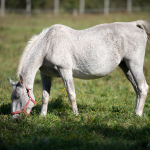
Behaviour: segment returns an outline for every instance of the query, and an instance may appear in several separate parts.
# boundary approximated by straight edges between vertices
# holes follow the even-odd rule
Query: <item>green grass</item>
[[[54,149],[75,150],[100,149],[129,150],[139,150],[150,149],[150,110],[150,93],[148,93],[147,99],[145,104],[143,116],[141,117],[136,116],[134,111],[135,103],[135,93],[132,87],[125,77],[122,71],[118,68],[113,72],[107,76],[96,80],[82,80],[74,79],[77,98],[77,103],[79,111],[79,116],[74,116],[65,91],[63,83],[61,79],[53,79],[53,81],[47,116],[43,117],[40,116],[42,88],[39,72],[37,73],[34,86],[34,92],[36,99],[36,104],[29,117],[24,116],[17,122],[13,122],[10,115],[11,107],[11,99],[10,101],[11,87],[7,78],[10,77],[14,80],[18,80],[16,77],[16,69],[19,58],[27,42],[33,34],[37,34],[42,31],[43,28],[48,27],[54,24],[59,23],[78,29],[83,29],[102,23],[108,23],[122,21],[132,21],[140,19],[149,19],[150,12],[129,14],[123,13],[113,13],[108,16],[98,15],[99,14],[92,15],[78,16],[75,21],[70,15],[66,14],[59,16],[55,16],[48,14],[33,15],[30,18],[23,15],[7,14],[5,18],[1,18],[0,23],[0,67],[1,71],[0,76],[0,149],[18,150],[23,149]],[[150,44],[147,44],[144,68],[144,73],[148,84],[150,85]]]

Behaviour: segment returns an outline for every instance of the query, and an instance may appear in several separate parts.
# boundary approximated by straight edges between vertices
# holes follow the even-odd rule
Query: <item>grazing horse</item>
[[[150,23],[146,21],[142,20],[131,22],[119,22],[108,24],[102,24],[83,30],[75,30],[69,27],[63,25],[57,24],[50,27],[44,30],[38,35],[31,38],[23,52],[18,65],[18,69],[17,73],[19,78],[19,82],[15,82],[10,79],[10,82],[12,86],[12,92],[11,96],[12,102],[12,111],[11,109],[12,118],[17,118],[22,112],[29,114],[35,102],[34,100],[35,98],[33,94],[33,86],[36,73],[40,68],[40,73],[41,77],[43,90],[42,95],[42,102],[41,115],[46,115],[50,93],[51,81],[53,77],[61,77],[67,91],[68,97],[71,103],[74,114],[78,114],[78,111],[76,101],[76,97],[74,85],[73,78],[88,79],[94,79],[99,78],[105,76],[114,70],[118,66],[122,69],[124,73],[127,78],[131,83],[136,93],[136,103],[135,110],[137,115],[141,116],[142,114],[144,105],[148,90],[148,86],[145,79],[143,72],[143,67],[144,61],[145,51],[147,40],[150,40]]]

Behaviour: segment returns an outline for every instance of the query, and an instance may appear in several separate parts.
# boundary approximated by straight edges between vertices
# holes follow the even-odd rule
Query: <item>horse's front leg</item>
[[[48,104],[49,99],[50,95],[51,82],[51,78],[45,75],[41,72],[40,72],[42,83],[42,102],[41,115],[43,116],[47,114]]]
[[[72,70],[70,69],[63,69],[59,68],[58,71],[59,69],[60,76],[61,76],[65,86],[68,96],[69,99],[72,106],[73,112],[74,114],[78,115],[78,110],[76,102],[76,97],[74,85],[72,73]]]

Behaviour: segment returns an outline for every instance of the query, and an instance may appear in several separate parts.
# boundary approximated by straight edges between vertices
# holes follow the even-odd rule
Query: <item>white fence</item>
[[[108,15],[110,11],[111,12],[115,12],[126,11],[129,13],[131,13],[133,11],[150,10],[150,6],[144,7],[143,8],[139,7],[132,7],[132,0],[126,0],[127,4],[127,7],[121,8],[111,8],[110,4],[110,0],[104,0],[104,6],[103,8],[95,9],[86,9],[85,6],[86,0],[80,0],[79,3],[79,14],[90,13],[101,13],[99,12],[106,14],[104,15]],[[30,15],[32,13],[36,13],[47,12],[54,13],[55,15],[59,14],[59,5],[60,0],[54,0],[54,9],[31,9],[31,0],[26,0],[26,9],[5,9],[5,0],[1,0],[1,17],[4,17],[6,11],[7,12],[23,13],[27,13],[25,14]],[[75,12],[72,10],[64,10],[67,12]],[[75,11],[78,12],[78,10]]]

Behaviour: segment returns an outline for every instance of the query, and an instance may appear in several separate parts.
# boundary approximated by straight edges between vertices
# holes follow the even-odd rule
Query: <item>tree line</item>
[[[53,9],[54,7],[54,0],[31,0],[31,5],[32,9]],[[60,0],[60,3],[59,8],[62,10],[71,10],[75,8],[75,9],[79,9],[79,1],[81,0]],[[25,9],[26,7],[26,0],[5,0],[5,7],[9,9]],[[104,0],[85,0],[85,9],[94,9],[103,8],[104,6]],[[132,7],[140,7],[141,9],[148,6],[150,7],[150,0],[132,0]],[[116,8],[120,7],[120,8],[128,6],[127,5],[127,0],[110,0],[110,7],[112,8]]]

